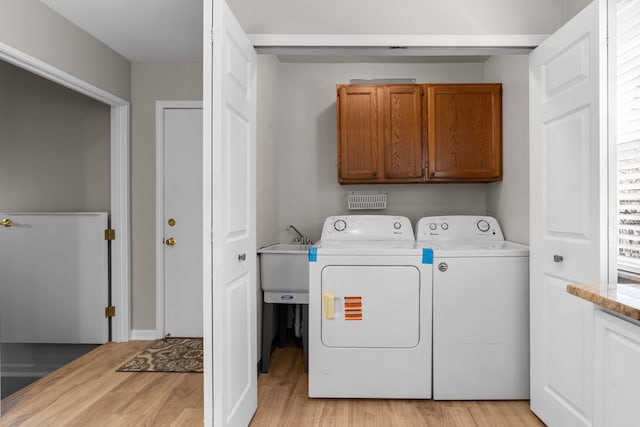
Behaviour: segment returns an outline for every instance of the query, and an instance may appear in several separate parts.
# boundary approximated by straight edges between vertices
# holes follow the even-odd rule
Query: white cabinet
[[[595,352],[594,356],[595,371],[594,386],[595,390],[594,403],[594,427],[605,426],[610,427],[638,425],[640,418],[640,405],[638,405],[638,384],[640,384],[640,323],[624,320],[601,310],[595,310]]]

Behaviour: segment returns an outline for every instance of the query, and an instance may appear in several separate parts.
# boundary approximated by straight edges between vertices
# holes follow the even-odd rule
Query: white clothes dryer
[[[527,246],[505,241],[498,222],[490,216],[443,216],[421,218],[416,227],[417,247],[433,249],[433,400],[458,400],[529,399],[529,252]]]
[[[432,264],[431,249],[416,249],[411,222],[406,217],[369,215],[331,216],[325,220],[320,242],[309,250],[309,397],[361,398],[397,398],[426,399],[431,397],[431,291]]]

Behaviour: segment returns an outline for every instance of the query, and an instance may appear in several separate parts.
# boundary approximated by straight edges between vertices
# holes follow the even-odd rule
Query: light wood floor
[[[529,409],[529,401],[460,401],[450,402],[426,400],[339,399],[311,399],[307,398],[308,378],[304,370],[301,349],[292,347],[276,348],[272,356],[269,373],[260,375],[258,382],[258,408],[250,425],[254,427],[316,426],[355,427],[361,426],[372,427],[443,427],[490,426],[494,427],[545,426]]]
[[[0,427],[21,426],[83,426],[193,426],[202,425],[203,415],[203,375],[194,373],[134,373],[114,372],[121,366],[149,345],[152,341],[134,341],[127,343],[109,343],[99,347],[64,367],[41,379],[12,395],[2,400],[2,414]]]
[[[147,346],[149,341],[135,341],[122,344],[109,343],[96,349],[77,360],[3,400],[0,426],[193,426],[202,425],[203,413],[202,375],[169,373],[123,373],[114,371]],[[530,410],[528,401],[468,402],[438,402],[427,400],[311,399],[307,397],[307,376],[304,372],[301,349],[296,347],[276,348],[272,357],[269,373],[260,375],[258,382],[258,409],[251,423],[251,427],[290,426],[294,427],[315,426],[356,427],[453,426],[457,427],[482,426],[544,426]]]

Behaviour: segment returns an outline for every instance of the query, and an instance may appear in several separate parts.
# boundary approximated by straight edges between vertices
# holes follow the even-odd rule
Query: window
[[[620,0],[617,4],[617,31],[616,38],[617,60],[617,177],[618,191],[618,269],[631,273],[640,274],[640,0]]]

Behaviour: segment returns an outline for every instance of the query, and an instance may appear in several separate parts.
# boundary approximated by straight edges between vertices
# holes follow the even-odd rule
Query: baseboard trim
[[[132,330],[131,333],[131,340],[154,340],[158,339],[158,334],[156,330]]]
[[[56,365],[29,363],[7,363],[2,365],[2,376],[9,378],[40,378],[50,373],[59,368],[60,367]]]

